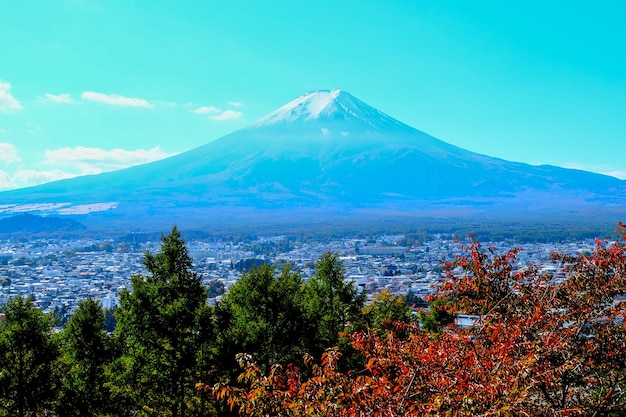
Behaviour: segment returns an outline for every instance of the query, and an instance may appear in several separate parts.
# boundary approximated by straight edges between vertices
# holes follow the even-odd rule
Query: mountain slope
[[[0,220],[0,234],[27,233],[45,233],[64,232],[79,231],[85,229],[85,226],[80,223],[73,220],[55,217],[43,217],[26,214],[22,214],[6,218]]]
[[[211,209],[301,209],[307,208],[349,210],[373,209],[410,211],[417,207],[446,205],[473,208],[490,206],[520,210],[593,210],[608,206],[623,210],[626,193],[626,182],[608,176],[550,166],[534,166],[506,161],[471,152],[446,143],[400,122],[370,106],[344,91],[334,90],[306,93],[247,127],[184,153],[159,161],[114,172],[65,180],[26,189],[0,193],[0,208],[3,204],[70,203],[63,209],[88,205],[95,211],[100,207],[119,217],[129,213],[172,213],[176,211]]]

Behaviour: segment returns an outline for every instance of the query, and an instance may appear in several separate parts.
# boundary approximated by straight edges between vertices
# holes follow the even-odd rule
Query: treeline
[[[249,272],[227,291],[215,309],[207,305],[207,290],[193,270],[185,245],[177,228],[163,238],[159,254],[146,253],[144,261],[148,274],[132,277],[130,290],[122,290],[113,334],[106,332],[106,318],[99,304],[91,298],[81,303],[63,331],[54,333],[54,314],[46,315],[25,298],[12,299],[4,309],[5,316],[0,328],[0,416],[135,416],[174,417],[238,415],[249,416],[508,416],[626,416],[626,225],[619,223],[617,239],[599,240],[593,253],[574,256],[552,255],[564,268],[558,279],[531,266],[521,270],[516,267],[517,248],[501,254],[476,242],[467,243],[466,252],[443,266],[447,278],[438,286],[427,310],[419,310],[417,323],[406,299],[383,291],[370,304],[354,284],[344,281],[344,270],[336,254],[327,253],[317,262],[315,275],[306,281],[287,267],[278,273],[267,264]],[[409,302],[425,306],[414,294],[408,294]]]
[[[43,313],[26,298],[12,298],[4,308],[5,317],[0,326],[0,416],[171,416],[175,417],[229,414],[229,410],[208,391],[200,388],[220,383],[236,383],[240,371],[237,355],[244,352],[254,358],[261,370],[268,371],[277,363],[302,366],[305,353],[319,358],[328,347],[340,346],[347,352],[342,366],[347,369],[361,365],[359,355],[351,354],[345,334],[364,329],[385,326],[396,320],[410,322],[412,309],[403,298],[384,293],[366,307],[366,297],[353,282],[345,282],[343,266],[336,254],[327,253],[316,263],[316,274],[305,282],[299,274],[286,267],[278,274],[270,265],[264,265],[245,274],[226,293],[216,308],[208,305],[209,290],[202,285],[201,278],[192,271],[192,261],[179,231],[175,228],[163,238],[160,253],[145,253],[144,264],[149,273],[131,277],[131,288],[120,292],[120,304],[115,312],[116,326],[112,333],[106,331],[110,320],[96,300],[90,298],[81,302],[63,330],[55,332],[56,315]],[[411,301],[421,301],[412,294]]]
[[[428,314],[420,311],[420,324],[396,322],[382,330],[368,329],[351,333],[348,337],[349,350],[329,349],[318,359],[307,355],[305,370],[278,365],[266,371],[249,355],[239,355],[242,372],[239,382],[204,387],[244,416],[331,416],[335,417],[442,416],[587,416],[626,417],[626,225],[619,223],[617,240],[597,241],[594,253],[575,256],[553,254],[554,260],[561,263],[565,276],[556,279],[532,266],[520,270],[516,268],[517,248],[501,254],[476,242],[469,243],[464,253],[445,265],[446,279],[439,285]],[[360,362],[354,369],[342,369],[341,362],[347,354],[358,357]]]

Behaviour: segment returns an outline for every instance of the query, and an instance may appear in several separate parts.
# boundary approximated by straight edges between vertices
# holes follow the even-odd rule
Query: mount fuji
[[[536,166],[493,158],[451,145],[403,123],[372,107],[341,89],[306,93],[246,127],[202,146],[163,160],[118,171],[76,178],[0,193],[0,213],[24,212],[70,214],[100,222],[126,226],[169,223],[202,225],[217,222],[267,221],[300,222],[319,217],[390,216],[396,215],[452,213],[480,216],[565,214],[591,216],[618,216],[626,213],[626,182],[609,176],[546,165]]]

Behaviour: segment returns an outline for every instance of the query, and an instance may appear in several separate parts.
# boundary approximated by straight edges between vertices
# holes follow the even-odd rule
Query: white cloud
[[[13,144],[0,142],[0,162],[7,163],[11,163],[20,161],[20,159],[17,155],[17,150]]]
[[[328,136],[330,133],[328,128],[323,127],[322,129],[321,127],[321,132],[324,136]]]
[[[575,163],[565,163],[561,165],[564,168],[580,170],[593,171],[593,169],[585,166],[583,164]],[[539,165],[545,163],[543,162],[542,163],[538,163],[535,165]]]
[[[603,172],[603,174],[611,176],[624,180],[626,180],[626,171],[620,170],[612,170],[614,171]]]
[[[244,113],[236,111],[228,109],[219,114],[211,116],[210,115],[210,119],[217,121],[233,120],[240,119]]]
[[[70,94],[62,94],[56,95],[49,93],[45,93],[43,99],[46,100],[58,103],[70,104],[75,102],[71,96]]]
[[[45,154],[46,156],[45,164],[57,166],[66,166],[80,169],[80,174],[95,174],[103,172],[126,168],[132,166],[155,161],[167,157],[174,155],[163,151],[159,146],[146,150],[142,149],[134,150],[115,149],[107,150],[96,147],[90,147],[78,146],[76,147],[65,147],[52,150],[46,150]]]
[[[13,182],[11,175],[6,172],[2,171],[0,171],[0,190],[7,190],[16,188]]]
[[[9,91],[11,87],[11,84],[0,80],[0,112],[10,113],[16,110],[20,110],[23,108],[19,102],[11,95]]]
[[[174,101],[156,100],[152,100],[152,101],[148,103],[153,107],[176,107],[180,104]]]
[[[75,177],[77,175],[58,170],[41,171],[31,170],[19,170],[11,174],[4,171],[0,171],[0,190],[7,190],[28,187],[67,178]]]
[[[612,167],[605,166],[599,165],[588,165],[577,163],[566,163],[562,165],[565,168],[575,169],[580,170],[598,173],[605,175],[616,177],[616,178],[626,180],[626,171]]]
[[[198,114],[213,114],[220,113],[221,109],[218,108],[213,106],[202,106],[190,111],[190,112]]]
[[[13,175],[13,182],[18,187],[25,187],[32,186],[63,179],[71,178],[78,175],[63,171],[59,169],[44,171],[25,169],[16,171]]]
[[[235,101],[232,101],[228,103],[230,106],[237,108],[245,106],[244,105],[244,103]]]
[[[106,94],[94,92],[86,91],[81,94],[81,96],[83,99],[102,103],[111,105],[133,107],[139,107],[150,108],[155,107],[146,100],[141,98],[134,98],[126,97],[114,94]]]
[[[76,147],[66,147],[45,151],[46,158],[42,165],[55,167],[54,169],[44,170],[22,169],[11,173],[0,170],[0,190],[5,190],[28,187],[59,180],[75,177],[81,175],[93,174],[120,169],[157,160],[174,155],[163,151],[158,146],[149,150],[140,149],[131,151],[120,149],[105,150],[100,148],[94,148],[80,146]],[[0,157],[5,155],[0,146]]]

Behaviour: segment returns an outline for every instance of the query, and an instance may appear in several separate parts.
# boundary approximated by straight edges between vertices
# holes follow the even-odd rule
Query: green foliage
[[[266,260],[258,258],[248,258],[240,260],[234,265],[234,269],[235,269],[241,272],[247,272],[253,269],[261,266],[268,263]]]
[[[343,333],[365,327],[365,319],[361,313],[366,301],[366,294],[360,291],[353,281],[349,282],[345,281],[344,269],[343,264],[336,253],[326,252],[316,264],[316,273],[309,281],[306,287],[305,304],[307,319],[312,329],[309,342],[310,349],[309,353],[320,356],[327,348],[337,346]]]
[[[220,280],[216,279],[214,279],[209,282],[208,291],[209,295],[208,293],[209,298],[214,298],[218,296],[223,295],[226,291],[224,282]]]
[[[418,318],[423,330],[433,333],[441,333],[442,328],[454,322],[455,316],[450,310],[450,304],[443,298],[438,297],[433,299],[430,303],[428,311],[422,310],[418,312]]]
[[[53,372],[58,353],[57,345],[53,339],[52,334],[55,319],[53,315],[45,314],[33,305],[30,298],[17,297],[8,301],[4,309],[5,318],[0,327],[0,405],[0,415],[26,417],[43,415],[50,412],[53,406],[57,387]]]
[[[287,265],[279,275],[270,265],[264,265],[243,274],[224,296],[217,310],[220,344],[221,362],[231,376],[237,371],[236,355],[240,353],[250,354],[262,369],[268,369],[273,364],[301,364],[304,353],[320,354],[327,348],[339,345],[346,347],[347,340],[341,337],[341,333],[366,326],[366,319],[362,313],[366,298],[365,293],[360,293],[354,282],[345,282],[343,266],[336,254],[326,253],[316,265],[316,274],[305,284],[299,274],[290,270]],[[407,309],[403,301],[401,309]]]
[[[219,384],[214,387],[214,395],[244,416],[288,415],[293,416],[565,416],[624,416],[626,408],[626,305],[623,298],[626,293],[626,225],[619,223],[620,239],[613,241],[597,241],[597,248],[588,255],[552,255],[564,267],[558,280],[532,266],[518,269],[516,248],[499,255],[493,247],[484,251],[477,241],[466,247],[467,253],[446,264],[446,277],[437,288],[428,313],[421,312],[427,332],[414,323],[396,325],[397,329],[381,333],[368,329],[350,335],[351,347],[364,358],[362,368],[345,372],[339,368],[341,353],[336,349],[329,349],[323,354],[319,365],[313,362],[307,373],[294,368],[277,366],[263,373],[250,357],[241,356],[242,373],[236,385]],[[440,329],[452,320],[455,313],[473,316],[467,325]]]
[[[266,367],[271,364],[299,362],[307,347],[305,343],[308,330],[305,318],[303,302],[303,282],[299,274],[291,271],[287,266],[280,274],[276,274],[273,268],[267,264],[243,274],[224,296],[217,310],[222,357],[222,364],[228,364],[233,371],[237,370],[235,355],[244,352],[253,356],[261,366]]]
[[[199,276],[191,271],[192,262],[179,231],[174,227],[169,235],[163,236],[161,250],[158,254],[146,253],[144,263],[150,275],[144,276],[135,276],[131,278],[132,291],[124,290],[120,293],[120,306],[117,312],[116,336],[122,346],[122,355],[110,369],[112,379],[112,389],[118,402],[125,405],[129,414],[134,413],[141,415],[163,415],[182,417],[197,409],[202,402],[195,395],[195,383],[206,380],[210,367],[207,362],[211,355],[211,343],[213,339],[213,312],[207,303],[207,294]]]
[[[106,308],[105,310],[104,308],[105,325],[105,329],[107,333],[113,333],[115,329],[116,325],[116,320],[115,316],[116,308],[110,309],[111,308]]]
[[[282,239],[274,242],[267,242],[255,243],[247,246],[247,250],[251,251],[256,255],[262,255],[273,256],[280,253],[284,253],[288,252],[293,249],[293,245],[286,239]]]
[[[387,329],[391,329],[396,322],[408,323],[412,321],[412,308],[406,302],[404,296],[395,296],[388,290],[383,290],[374,297],[371,303],[367,304],[363,310],[363,314],[370,328],[383,330]]]
[[[84,417],[100,415],[113,407],[106,384],[105,367],[112,359],[112,346],[111,339],[105,329],[105,315],[100,303],[89,297],[88,299],[79,303],[78,309],[71,317],[62,334],[63,371],[64,375],[58,411],[59,417],[70,416]]]
[[[411,289],[409,289],[409,290],[404,297],[407,304],[408,305],[414,308],[428,307],[428,303],[425,300],[425,299],[420,296]]]
[[[120,308],[106,311],[93,298],[82,302],[60,335],[52,334],[56,319],[34,307],[31,299],[15,298],[4,309],[7,317],[0,325],[0,416],[204,416],[217,414],[211,392],[216,382],[227,382],[242,387],[250,375],[235,382],[238,359],[254,364],[255,371],[271,389],[258,398],[240,397],[254,410],[253,401],[271,401],[275,384],[283,389],[290,377],[295,387],[317,387],[324,374],[309,361],[311,357],[323,356],[331,369],[331,390],[339,397],[318,397],[328,405],[327,414],[343,399],[334,383],[369,381],[356,391],[355,408],[362,407],[361,396],[382,389],[370,398],[376,405],[388,387],[392,406],[413,402],[419,407],[436,386],[440,397],[450,394],[448,406],[433,396],[434,405],[470,414],[479,409],[486,393],[497,396],[510,391],[501,411],[519,399],[539,403],[558,397],[563,404],[580,395],[588,410],[605,403],[599,415],[623,415],[611,397],[625,391],[623,309],[624,246],[615,243],[575,257],[556,255],[566,267],[567,280],[558,284],[533,269],[514,271],[516,249],[500,256],[476,243],[469,246],[470,253],[442,266],[449,278],[429,304],[412,291],[401,297],[384,290],[369,303],[356,284],[345,280],[344,267],[337,253],[325,253],[315,265],[315,274],[306,282],[286,262],[281,272],[266,263],[248,271],[227,292],[221,280],[214,280],[205,288],[194,270],[180,231],[175,228],[163,237],[159,253],[146,253],[144,263],[148,274],[131,277],[131,288],[120,293]],[[456,312],[480,317],[480,326],[452,327]],[[207,297],[223,293],[215,315]],[[396,397],[419,387],[429,389],[408,397]],[[302,401],[306,414],[312,398],[307,393]],[[412,312],[415,307],[429,307],[418,312],[419,327]],[[465,382],[459,383],[459,369],[465,370]],[[473,390],[471,401],[462,401]],[[61,307],[56,313],[68,318]],[[387,383],[394,378],[398,389]],[[458,277],[452,271],[464,271]]]

